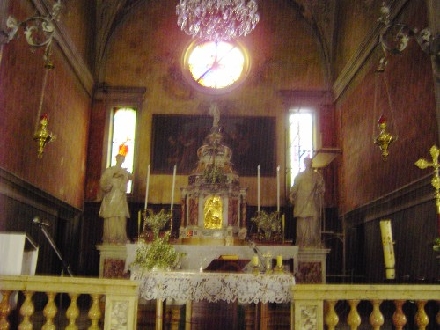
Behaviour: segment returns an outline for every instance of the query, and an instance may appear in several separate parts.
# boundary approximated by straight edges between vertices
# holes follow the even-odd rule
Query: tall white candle
[[[276,177],[277,183],[277,212],[281,211],[280,210],[280,167],[278,164],[277,169]]]
[[[146,185],[145,200],[144,207],[145,211],[147,209],[148,201],[149,188],[150,182],[150,165],[148,165],[147,174]]]
[[[395,279],[395,262],[393,244],[392,234],[391,219],[385,219],[380,221],[380,228],[383,247],[385,267],[385,274],[387,279]]]
[[[178,166],[174,165],[173,170],[172,184],[171,199],[171,212],[173,209],[174,195],[175,185],[176,171],[177,167]]]
[[[258,207],[257,209],[259,213],[260,211],[260,203],[261,193],[260,176],[260,165],[258,165],[257,170],[257,189],[258,193],[257,194],[258,203]]]

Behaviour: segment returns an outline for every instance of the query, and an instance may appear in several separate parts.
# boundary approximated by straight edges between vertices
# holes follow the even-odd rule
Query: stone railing
[[[353,330],[367,327],[373,329],[390,329],[393,325],[395,329],[429,329],[438,329],[440,325],[440,285],[396,284],[364,284],[360,285],[346,284],[298,284],[292,287],[293,307],[294,314],[291,329],[311,330],[332,329],[344,325]]]
[[[77,322],[80,314],[84,314],[83,308],[79,302],[79,298],[87,297],[90,302],[86,304],[87,328],[91,330],[100,329],[130,330],[136,328],[136,321],[138,297],[138,287],[137,283],[127,280],[73,277],[0,275],[0,330],[9,329],[16,326],[20,330],[32,329],[34,321],[39,318],[36,311],[35,305],[42,304],[44,308],[40,314],[44,324],[41,328],[48,330],[62,328],[55,324],[57,312],[60,307],[56,299],[60,293],[67,295],[69,304],[63,312],[66,325],[65,329],[71,330],[78,329]],[[18,309],[17,325],[12,325],[9,317],[14,309],[16,301],[18,301],[17,309]],[[18,300],[14,297],[16,290],[20,292]]]

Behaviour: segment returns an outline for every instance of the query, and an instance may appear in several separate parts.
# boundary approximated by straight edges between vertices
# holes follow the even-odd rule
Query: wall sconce
[[[392,24],[390,20],[390,9],[384,2],[380,8],[381,16],[379,19],[384,25],[379,37],[379,40],[384,50],[394,55],[401,54],[403,50],[407,48],[408,43],[410,39],[415,39],[423,51],[428,54],[436,56],[436,60],[440,62],[440,36],[438,35],[433,36],[428,28],[425,28],[419,31],[417,28],[412,28],[405,24],[400,23]]]
[[[382,113],[377,122],[378,135],[374,137],[374,143],[378,146],[381,151],[382,158],[385,162],[389,154],[389,146],[398,139],[398,135],[392,135],[389,131],[388,119],[386,117],[382,111]],[[393,123],[393,108],[391,100],[391,97],[386,79],[385,72],[385,59],[383,58],[380,63],[379,67],[376,71],[375,76],[375,87],[374,104],[374,108],[373,113],[376,115],[378,99],[379,93],[384,89],[389,109],[389,114],[391,118],[391,123]],[[395,129],[395,124],[390,126]]]
[[[50,58],[51,53],[50,50],[55,31],[55,26],[54,22],[58,20],[62,7],[61,0],[57,0],[53,5],[51,11],[44,16],[35,16],[27,18],[20,22],[15,18],[10,16],[6,21],[7,31],[0,31],[0,44],[8,43],[16,37],[20,27],[23,27],[26,40],[29,46],[33,49],[46,47],[43,56],[45,72],[40,97],[36,127],[33,136],[33,140],[38,144],[38,158],[42,158],[46,144],[54,140],[55,136],[48,131],[48,115],[41,113],[48,75],[49,70],[54,69],[54,65]]]
[[[16,37],[20,27],[23,27],[26,40],[30,47],[35,49],[38,48],[46,47],[43,57],[46,68],[53,68],[53,64],[50,59],[50,48],[55,32],[55,26],[54,21],[58,20],[62,7],[61,0],[57,0],[53,5],[51,11],[45,16],[34,16],[26,19],[20,22],[14,17],[9,17],[6,22],[7,31],[0,31],[0,44],[8,43]]]
[[[38,158],[42,158],[46,144],[52,141],[54,141],[55,137],[53,134],[48,131],[48,116],[47,114],[43,114],[40,116],[40,120],[36,130],[34,134],[33,139],[38,145]]]
[[[381,116],[378,121],[378,123],[379,135],[375,138],[374,142],[380,149],[382,153],[382,156],[383,160],[386,160],[389,154],[388,150],[391,143],[395,141],[397,138],[387,131],[387,121],[384,115],[381,115]]]

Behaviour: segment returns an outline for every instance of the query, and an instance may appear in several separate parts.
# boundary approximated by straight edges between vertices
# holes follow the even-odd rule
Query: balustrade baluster
[[[77,304],[77,302],[78,294],[74,293],[69,293],[70,299],[70,304],[66,312],[66,316],[69,321],[69,325],[64,329],[67,330],[77,330],[78,328],[76,325],[76,319],[78,318],[79,314],[79,310]]]
[[[396,308],[392,316],[392,320],[393,324],[396,328],[396,330],[403,330],[404,327],[407,323],[407,319],[405,314],[404,313],[402,308],[406,301],[407,300],[394,300],[394,304]]]
[[[22,322],[19,324],[18,329],[21,330],[31,330],[33,329],[33,325],[31,321],[31,317],[34,312],[34,307],[32,299],[34,292],[32,291],[24,291],[25,300],[22,305],[19,311],[20,314],[23,318]]]
[[[427,300],[420,300],[416,301],[417,311],[414,318],[419,330],[425,330],[427,325],[429,324],[429,319],[427,314],[426,313],[424,308],[427,302]]]
[[[350,307],[350,311],[348,315],[347,322],[347,323],[350,327],[351,330],[356,330],[359,326],[361,323],[361,318],[357,310],[357,306],[361,300],[357,299],[351,299],[353,300],[348,300],[348,303]]]
[[[10,325],[9,324],[8,319],[7,319],[10,313],[11,309],[10,303],[9,305],[10,299],[11,291],[3,290],[1,290],[1,295],[2,293],[3,298],[0,304],[0,330],[8,330]]]
[[[436,324],[440,326],[440,300],[435,302],[437,302],[438,309],[439,309],[436,315]]]
[[[92,300],[92,304],[90,309],[88,313],[88,317],[91,319],[91,324],[88,330],[99,330],[99,320],[101,316],[101,314],[99,304],[100,295],[98,294],[91,294]]]
[[[335,306],[338,301],[336,300],[327,300],[326,303],[327,308],[325,318],[325,324],[327,325],[328,329],[329,330],[334,330],[339,321],[339,317],[335,311]]]
[[[55,297],[56,293],[54,292],[47,292],[48,301],[44,309],[43,308],[43,313],[46,318],[46,323],[42,326],[41,330],[55,330],[56,328],[53,322],[54,319],[56,315],[57,309],[56,305],[55,304]]]
[[[383,301],[384,300],[377,300],[375,299],[370,301],[373,306],[373,310],[370,314],[370,324],[374,330],[379,330],[380,328],[384,323],[384,317],[382,313],[379,308]]]

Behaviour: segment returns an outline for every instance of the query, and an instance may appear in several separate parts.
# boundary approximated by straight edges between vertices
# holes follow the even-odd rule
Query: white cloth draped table
[[[139,282],[139,296],[147,300],[158,299],[164,301],[168,299],[173,299],[183,301],[200,301],[217,302],[221,300],[231,303],[237,301],[241,304],[261,303],[265,304],[270,303],[289,303],[291,299],[290,289],[296,283],[293,274],[262,274],[256,275],[249,273],[188,272],[177,271],[163,272],[148,272],[140,270],[133,270],[131,274],[131,279]]]

